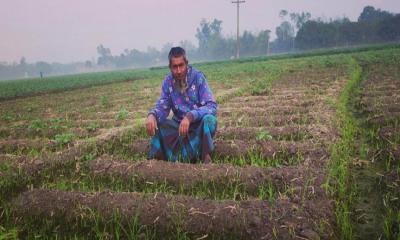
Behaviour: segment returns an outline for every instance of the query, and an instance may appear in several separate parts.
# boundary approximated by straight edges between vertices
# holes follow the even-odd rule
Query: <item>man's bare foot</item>
[[[204,158],[204,162],[202,163],[206,164],[210,164],[212,161],[212,160],[209,154],[207,154]]]

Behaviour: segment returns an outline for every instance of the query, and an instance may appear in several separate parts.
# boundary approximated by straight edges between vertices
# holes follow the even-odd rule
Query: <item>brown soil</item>
[[[364,87],[363,90],[367,92],[388,92],[399,89],[398,88],[398,82],[393,82],[390,84],[388,84],[380,86],[375,85],[369,86]],[[379,82],[379,80],[375,80],[377,81],[371,84],[373,84],[377,82]]]
[[[97,112],[93,114],[86,116],[87,117],[99,119],[115,119],[119,112],[117,111],[107,111],[105,112]],[[132,112],[128,112],[128,119],[132,119],[138,116],[147,116],[148,111],[142,110],[137,110],[139,111]]]
[[[73,165],[78,159],[91,150],[93,146],[89,144],[77,144],[76,146],[66,149],[60,152],[49,153],[43,154],[41,156],[33,158],[28,158],[24,156],[18,157],[9,157],[13,155],[0,155],[1,156],[0,160],[7,161],[13,166],[17,167],[18,169],[17,175],[22,174],[29,177],[33,180],[39,180],[40,177],[47,172],[51,171],[60,170],[64,170],[66,166]]]
[[[363,92],[359,95],[363,98],[363,97],[370,98],[386,96],[400,96],[400,90],[399,88],[397,89],[393,89],[390,91],[369,91]]]
[[[392,188],[394,193],[400,194],[400,174],[398,170],[394,169],[389,172],[386,173],[384,177],[385,185],[389,187],[390,188]]]
[[[271,184],[275,190],[282,193],[290,189],[289,197],[293,200],[299,201],[302,195],[308,199],[326,197],[324,191],[321,187],[325,177],[314,169],[306,169],[300,166],[294,167],[270,168],[263,168],[250,166],[244,167],[237,167],[227,164],[196,164],[174,163],[163,161],[150,160],[146,161],[134,162],[121,161],[108,155],[104,155],[98,159],[88,163],[90,174],[96,177],[110,177],[114,179],[118,178],[126,182],[130,182],[135,179],[136,184],[144,184],[148,183],[163,184],[167,183],[168,187],[172,187],[177,191],[183,188],[188,189],[194,189],[198,186],[206,184],[213,184],[223,189],[232,185],[232,183],[237,183],[241,185],[250,196],[258,196],[260,187]]]
[[[251,126],[255,127],[274,126],[281,126],[297,124],[303,124],[301,125],[309,124],[313,122],[313,118],[311,115],[297,114],[292,115],[280,115],[258,116],[249,116],[243,117],[245,116],[234,118],[227,118],[221,119],[224,123],[224,125],[228,127],[228,126],[232,127],[237,126]]]
[[[306,107],[314,105],[316,102],[316,100],[298,100],[290,99],[288,100],[273,100],[269,101],[251,102],[246,103],[238,101],[239,102],[231,102],[226,104],[225,107],[235,108],[248,107],[258,107],[279,106],[283,106],[302,107]]]
[[[391,102],[398,103],[400,100],[400,94],[396,94],[396,93],[392,91],[388,92],[390,91],[386,92],[384,92],[386,93],[379,96],[373,95],[375,96],[368,97],[370,96],[365,96],[361,97],[361,101],[366,100],[377,102],[385,102],[389,103]]]
[[[372,98],[364,98],[360,99],[360,104],[362,104],[366,106],[370,106],[374,107],[379,108],[382,106],[386,106],[388,105],[390,106],[395,105],[399,105],[400,101],[400,99],[399,97],[395,97],[391,96],[390,97],[386,97]]]
[[[273,114],[294,114],[307,113],[311,110],[310,109],[305,107],[299,107],[279,106],[271,106],[267,107],[259,107],[253,108],[249,107],[235,108],[222,108],[218,110],[218,116],[223,117],[234,117],[246,115],[253,116],[267,116]]]
[[[65,132],[65,129],[55,129],[49,128],[38,130],[29,129],[28,126],[22,126],[17,128],[9,128],[11,127],[0,128],[0,138],[9,139],[22,139],[27,138],[36,141],[35,139],[40,138],[54,139],[57,134],[61,134]],[[79,138],[83,138],[96,135],[96,131],[90,132],[85,128],[75,127],[77,128],[72,128],[68,131],[74,134],[74,136]]]
[[[258,127],[223,127],[218,129],[216,134],[216,138],[229,139],[252,140],[256,140],[257,137],[262,138],[262,134],[264,133],[269,136],[263,136],[266,137],[270,136],[276,139],[283,139],[281,138],[289,139],[293,139],[293,140],[310,138],[311,136],[306,132],[308,128],[304,126],[300,125],[291,125],[293,126],[275,127],[270,127],[266,128]]]
[[[215,142],[215,149],[214,154],[221,157],[243,157],[248,156],[253,153],[260,153],[262,157],[267,158],[274,157],[280,154],[287,156],[293,156],[299,154],[308,154],[313,152],[318,149],[315,143],[308,141],[297,142],[281,141],[255,141],[233,140],[218,140],[218,138]]]
[[[400,136],[400,128],[396,128],[389,126],[382,126],[379,130],[379,134],[380,138],[384,139],[385,140],[389,140],[393,139],[397,136]]]
[[[400,145],[395,145],[391,147],[390,152],[391,156],[392,156],[394,161],[396,164],[400,163]]]
[[[46,149],[53,151],[55,150],[57,145],[55,141],[53,140],[37,139],[39,140],[25,139],[11,139],[7,140],[4,140],[0,141],[0,153],[11,153],[16,152],[16,151],[25,153],[30,150],[33,149],[39,150]]]
[[[310,94],[306,94],[307,90],[303,92],[299,92],[291,93],[293,92],[288,92],[285,94],[280,94],[280,92],[274,92],[274,94],[267,96],[255,96],[241,97],[235,98],[235,102],[232,102],[232,104],[239,103],[250,103],[276,102],[278,101],[284,103],[288,103],[288,104],[299,101],[304,102],[304,101],[315,100],[319,98],[319,96],[314,94],[313,96],[310,96]]]
[[[367,113],[377,113],[377,112],[381,113],[400,112],[400,104],[395,104],[397,105],[387,105],[381,106],[378,108],[375,106],[363,106],[362,112],[363,111]]]
[[[10,139],[17,139],[28,138],[29,136],[38,137],[48,136],[48,138],[50,138],[54,137],[57,133],[57,131],[51,131],[51,132],[47,130],[46,133],[34,131],[30,129],[26,126],[21,126],[17,128],[5,127],[0,128],[0,136],[1,138]]]
[[[61,228],[74,224],[81,218],[88,220],[93,212],[97,213],[104,222],[112,221],[114,213],[118,212],[121,217],[120,223],[125,226],[137,216],[139,226],[147,226],[154,227],[158,235],[166,237],[174,229],[179,228],[194,238],[207,236],[212,238],[225,239],[229,238],[242,239],[271,239],[276,235],[280,239],[296,239],[300,238],[311,239],[329,239],[336,238],[333,234],[333,226],[332,205],[327,201],[307,201],[302,205],[292,203],[286,200],[280,200],[273,203],[255,200],[237,202],[233,201],[223,201],[203,200],[185,196],[170,196],[159,193],[153,194],[104,192],[99,193],[69,192],[42,189],[25,192],[12,202],[14,214],[25,219],[60,220],[63,224]],[[318,227],[324,223],[323,233],[319,233]]]
[[[103,129],[100,131],[99,135],[96,136],[96,146],[101,147],[110,142],[115,142],[120,140],[124,135],[128,134],[132,135],[136,135],[140,128],[130,125],[127,126],[115,127],[107,130]]]
[[[148,153],[150,149],[150,139],[138,139],[134,141],[134,143],[124,146],[125,150],[133,154],[137,154],[144,155]]]
[[[367,118],[368,123],[378,125],[384,126],[395,122],[400,120],[400,112],[387,112],[387,113],[371,116]]]
[[[137,139],[132,143],[125,143],[118,140],[105,141],[101,144],[104,144],[104,148],[106,148],[106,152],[112,151],[118,149],[118,150],[122,150],[126,153],[133,155],[145,155],[149,152],[150,148],[150,139]],[[107,145],[107,144],[111,144],[111,150]],[[98,148],[102,148],[103,146],[98,145]]]
[[[280,154],[286,156],[294,156],[298,154],[310,154],[319,149],[315,143],[304,141],[300,142],[278,141],[256,141],[234,140],[225,140],[215,139],[215,149],[213,154],[220,157],[232,157],[236,158],[248,156],[253,153],[259,153],[262,157],[267,158],[274,157]],[[120,146],[128,153],[141,155],[145,155],[148,153],[150,146],[150,139],[137,139],[134,143]]]

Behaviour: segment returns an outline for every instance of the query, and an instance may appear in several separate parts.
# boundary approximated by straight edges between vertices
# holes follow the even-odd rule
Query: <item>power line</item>
[[[240,47],[239,30],[239,8],[241,3],[245,3],[245,1],[243,0],[235,0],[237,1],[232,1],[232,3],[236,3],[237,5],[237,36],[236,53],[236,58],[238,59],[240,55]]]

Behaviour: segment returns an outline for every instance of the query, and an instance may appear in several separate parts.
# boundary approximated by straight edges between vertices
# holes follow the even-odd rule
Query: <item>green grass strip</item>
[[[58,76],[54,76],[42,78],[34,78],[14,80],[8,80],[0,81],[0,100],[10,99],[20,97],[30,96],[52,92],[59,92],[76,89],[107,84],[133,80],[146,79],[157,77],[161,78],[164,71],[152,71],[144,69],[145,70],[123,70],[107,72],[101,72],[77,74]]]
[[[349,80],[343,89],[336,107],[336,123],[341,136],[333,145],[331,149],[331,158],[328,181],[329,185],[328,190],[335,198],[335,212],[339,230],[340,239],[353,239],[353,228],[350,216],[351,212],[350,209],[354,194],[350,179],[349,168],[353,158],[356,153],[355,139],[358,132],[358,126],[349,108],[350,97],[361,80],[362,69],[354,59],[350,57],[349,62]]]

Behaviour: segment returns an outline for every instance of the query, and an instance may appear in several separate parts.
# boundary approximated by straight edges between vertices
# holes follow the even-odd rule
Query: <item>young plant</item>
[[[55,140],[57,144],[57,145],[61,147],[66,145],[70,143],[74,140],[75,137],[74,134],[69,133],[65,133],[63,134],[58,134],[55,136]]]
[[[119,111],[116,116],[116,120],[123,121],[121,120],[126,120],[128,117],[129,112],[123,107],[119,110]]]
[[[91,122],[86,128],[86,130],[90,132],[95,132],[99,127],[100,129],[100,124],[96,122]]]
[[[260,141],[265,140],[272,140],[273,138],[273,136],[266,130],[263,129],[259,131],[256,136],[256,139]]]
[[[32,121],[31,121],[28,127],[28,129],[34,130],[35,132],[39,132],[43,130],[47,127],[47,125],[43,120],[37,119]]]

